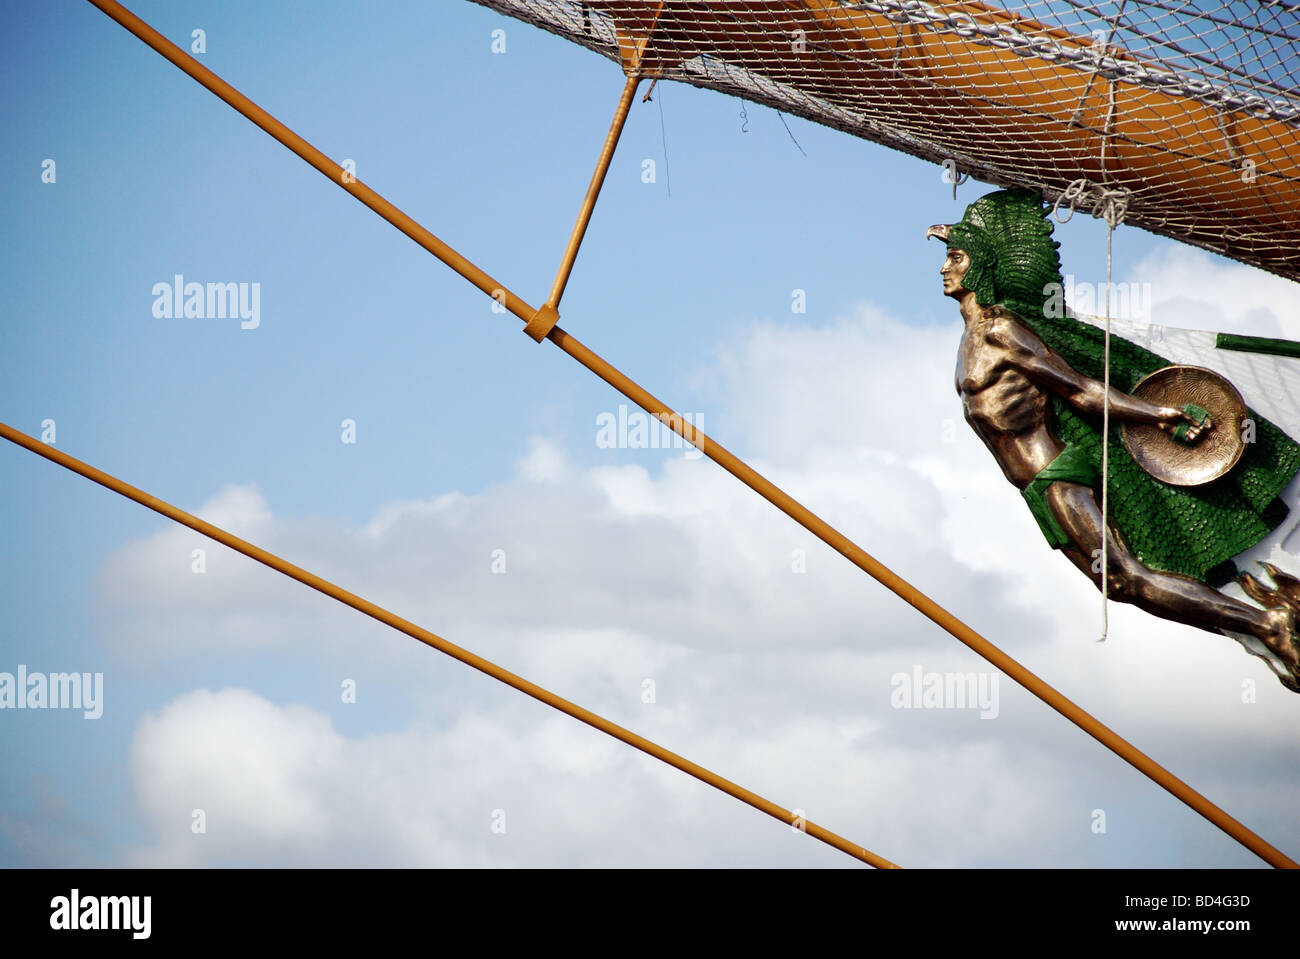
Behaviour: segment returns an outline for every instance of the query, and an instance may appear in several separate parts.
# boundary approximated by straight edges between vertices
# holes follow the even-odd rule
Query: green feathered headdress
[[[983,306],[1001,304],[1022,315],[1039,316],[1055,285],[1058,297],[1062,282],[1057,240],[1052,239],[1053,225],[1039,194],[1025,189],[995,191],[969,204],[960,222],[951,226],[947,239],[948,245],[965,251],[972,259],[961,286],[976,293],[978,303]]]

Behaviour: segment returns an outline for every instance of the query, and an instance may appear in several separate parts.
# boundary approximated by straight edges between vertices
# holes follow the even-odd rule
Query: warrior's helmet
[[[1053,225],[1038,193],[1022,189],[995,191],[968,205],[961,222],[933,227],[926,234],[941,237],[949,246],[964,250],[970,256],[970,264],[961,282],[963,287],[974,292],[980,305],[1002,304],[1020,314],[1041,315],[1044,302],[1051,294],[1050,284],[1061,284],[1059,243],[1052,238]]]

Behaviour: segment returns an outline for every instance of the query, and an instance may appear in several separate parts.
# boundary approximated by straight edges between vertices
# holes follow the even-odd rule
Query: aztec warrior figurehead
[[[1022,189],[990,193],[970,205],[960,223],[930,227],[926,234],[945,240],[949,250],[941,269],[945,294],[958,300],[964,324],[955,378],[966,420],[989,448],[1008,480],[1021,490],[1046,539],[1101,588],[1102,509],[1103,330],[1044,306],[1062,281],[1051,221],[1039,195]],[[1173,486],[1150,475],[1126,448],[1120,429],[1126,423],[1164,430],[1192,448],[1214,430],[1237,430],[1239,423],[1215,423],[1199,406],[1160,406],[1130,394],[1141,379],[1171,363],[1129,341],[1112,336],[1110,393],[1108,595],[1161,617],[1238,638],[1249,651],[1264,658],[1287,687],[1300,693],[1300,647],[1296,634],[1300,582],[1268,565],[1277,588],[1270,588],[1246,574],[1236,578],[1263,609],[1217,590],[1237,574],[1232,558],[1255,545],[1283,521],[1288,510],[1277,498],[1300,470],[1300,447],[1271,423],[1256,416],[1257,434],[1227,475],[1201,486]]]

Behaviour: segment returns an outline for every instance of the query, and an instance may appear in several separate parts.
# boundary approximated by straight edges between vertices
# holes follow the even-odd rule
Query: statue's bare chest
[[[1007,321],[994,319],[971,324],[964,333],[958,352],[954,383],[962,398],[966,417],[977,430],[998,433],[1019,433],[1041,422],[1047,397],[1023,375],[1012,361],[1016,352],[1004,330],[1000,329]]]
[[[965,396],[979,393],[991,386],[1012,369],[1008,366],[1009,351],[989,321],[981,321],[971,325],[965,330],[959,347],[955,375],[957,391]]]

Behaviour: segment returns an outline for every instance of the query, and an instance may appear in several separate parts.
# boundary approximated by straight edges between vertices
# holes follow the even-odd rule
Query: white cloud
[[[300,706],[278,706],[245,689],[188,692],[141,722],[131,748],[131,770],[155,843],[134,852],[135,864],[202,865],[238,862],[260,865],[576,865],[843,864],[838,854],[693,781],[542,707],[513,701],[490,717],[466,713],[445,729],[416,724],[395,734],[343,737],[322,713]],[[955,866],[984,855],[989,843],[1028,854],[1021,826],[1068,798],[1060,785],[1030,794],[984,775],[1002,751],[991,744],[936,745],[929,754],[889,744],[876,728],[811,718],[782,725],[770,739],[738,742],[725,728],[706,734],[697,751],[730,753],[727,764],[748,774],[752,786],[788,794],[791,806],[806,802],[807,817],[882,847],[912,842],[912,857]],[[887,788],[919,780],[956,787],[980,782],[981,804],[953,834],[931,829],[907,839],[912,820],[948,818],[952,810],[943,791]],[[845,781],[877,784],[873,789],[845,789]],[[204,832],[194,832],[196,810],[202,811]]]
[[[578,468],[551,441],[536,437],[509,480],[481,492],[389,505],[361,528],[278,516],[253,488],[227,487],[200,510],[255,531],[253,540],[717,771],[905,865],[1129,864],[1143,840],[1143,820],[1125,815],[1136,793],[1187,846],[1189,862],[1251,864],[1253,859],[1005,678],[996,721],[965,711],[892,710],[889,677],[912,669],[969,672],[986,664],[711,463],[648,450],[645,463]],[[706,416],[757,468],[1020,660],[1284,848],[1300,841],[1300,830],[1273,796],[1300,780],[1290,727],[1299,702],[1232,642],[1112,606],[1111,640],[1099,646],[1099,596],[1064,558],[1049,551],[1020,498],[961,420],[951,374],[958,328],[916,329],[867,307],[821,329],[760,322],[718,352],[719,393]],[[141,723],[132,748],[133,781],[158,840],[135,854],[138,862],[525,864],[841,864],[841,857],[652,761],[412,643],[366,643],[364,650],[405,692],[410,709],[395,732],[343,735],[325,713],[238,689],[184,694]],[[215,546],[204,577],[189,572],[193,534],[170,527],[113,555],[102,573],[111,644],[140,656],[229,650],[249,658],[285,649],[348,663],[360,655],[360,617]],[[357,714],[392,717],[394,707],[361,697]],[[189,834],[190,808],[208,810],[208,835]],[[1111,809],[1108,836],[1091,834],[1091,811]],[[490,811],[506,808],[508,835],[490,833]],[[1240,703],[1242,679],[1259,683],[1260,703]],[[507,572],[492,573],[492,550],[505,550]],[[805,550],[807,573],[794,573],[795,550]],[[655,703],[641,702],[645,680],[655,682]]]
[[[1231,263],[1189,247],[1169,243],[1145,258],[1132,269],[1131,278],[1138,282],[1150,282],[1152,291],[1152,323],[1183,328],[1300,340],[1300,284],[1261,271]]]

